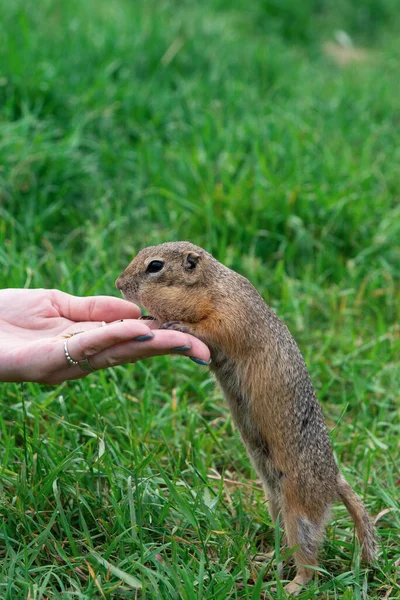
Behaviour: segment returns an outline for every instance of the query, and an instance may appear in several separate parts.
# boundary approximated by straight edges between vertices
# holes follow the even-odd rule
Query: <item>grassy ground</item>
[[[351,522],[342,505],[335,507],[321,554],[321,572],[318,582],[306,588],[301,598],[354,599],[400,598],[397,574],[399,554],[399,398],[400,306],[399,100],[398,9],[395,0],[321,2],[212,0],[195,1],[150,0],[1,2],[0,47],[0,282],[1,287],[55,287],[76,294],[115,294],[115,278],[142,245],[186,238],[207,248],[225,263],[249,277],[290,328],[303,351],[331,430],[335,452],[344,472],[378,521],[381,546],[377,567],[367,571],[359,562]],[[272,528],[261,491],[220,394],[205,370],[182,358],[163,358],[93,375],[85,381],[49,388],[32,385],[0,385],[2,411],[0,417],[0,599],[4,600],[77,598],[222,599],[285,598],[272,561],[263,568],[251,562],[252,555],[280,541]],[[285,567],[284,578],[294,573]]]

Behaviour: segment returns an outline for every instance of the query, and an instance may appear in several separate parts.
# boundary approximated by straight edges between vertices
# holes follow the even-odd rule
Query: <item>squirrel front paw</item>
[[[178,321],[170,321],[162,324],[159,328],[160,329],[165,329],[177,331],[184,333],[191,333],[191,331],[189,327]]]

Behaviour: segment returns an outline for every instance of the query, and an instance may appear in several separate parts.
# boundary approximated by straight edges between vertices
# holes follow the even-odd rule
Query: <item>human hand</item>
[[[57,385],[63,381],[79,379],[88,376],[79,365],[69,365],[64,350],[64,343],[67,339],[67,350],[73,361],[81,361],[89,357],[91,366],[95,370],[137,361],[149,357],[176,352],[208,363],[210,355],[208,348],[197,338],[180,332],[154,329],[158,325],[150,321],[138,320],[142,313],[137,306],[124,300],[106,296],[76,297],[57,290],[33,289],[6,289],[0,291],[0,382],[19,382],[26,381]]]

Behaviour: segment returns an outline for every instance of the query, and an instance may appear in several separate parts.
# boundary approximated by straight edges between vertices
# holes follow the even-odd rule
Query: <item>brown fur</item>
[[[313,571],[302,565],[317,565],[317,553],[331,505],[337,499],[342,499],[354,521],[365,559],[372,561],[375,554],[375,534],[374,527],[361,501],[341,475],[335,462],[326,425],[301,353],[287,328],[267,305],[249,281],[220,263],[204,250],[187,242],[173,242],[143,249],[117,280],[117,285],[127,299],[142,305],[166,327],[190,332],[209,345],[212,359],[211,366],[223,391],[249,455],[263,482],[268,498],[271,515],[274,520],[281,512],[289,547],[299,546],[294,555],[298,569],[296,577],[287,587],[288,592],[296,594],[313,575]],[[158,273],[145,272],[152,260],[162,260],[165,267]]]

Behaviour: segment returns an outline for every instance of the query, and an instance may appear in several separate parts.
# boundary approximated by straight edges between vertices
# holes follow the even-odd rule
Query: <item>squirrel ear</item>
[[[200,259],[200,255],[196,253],[192,252],[190,252],[186,254],[186,255],[183,262],[183,266],[185,270],[194,270],[196,267]]]

